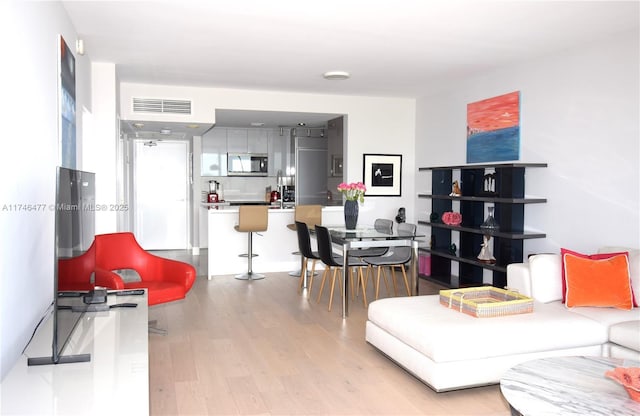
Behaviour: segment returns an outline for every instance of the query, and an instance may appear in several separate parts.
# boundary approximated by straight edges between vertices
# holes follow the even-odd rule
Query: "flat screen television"
[[[82,291],[69,292],[61,290],[58,267],[60,260],[71,258],[84,254],[92,244],[95,234],[95,173],[57,167],[56,182],[54,258],[53,276],[54,284],[52,356],[28,358],[28,365],[42,365],[89,361],[91,354],[64,355],[64,350],[74,330],[83,316],[86,306],[83,302]]]

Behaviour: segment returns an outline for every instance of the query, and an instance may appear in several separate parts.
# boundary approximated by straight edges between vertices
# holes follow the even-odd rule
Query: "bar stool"
[[[266,231],[268,227],[268,206],[261,206],[241,205],[239,208],[239,224],[233,227],[236,231],[248,233],[248,253],[238,255],[241,257],[248,257],[248,268],[247,273],[239,274],[235,276],[236,279],[245,280],[257,280],[265,278],[265,275],[254,273],[252,270],[252,258],[258,255],[253,253],[252,241],[253,233],[255,232]]]
[[[294,222],[301,222],[306,223],[309,229],[313,229],[316,224],[322,225],[322,205],[295,205]],[[300,270],[290,272],[289,275],[299,277],[303,280],[302,272],[305,262],[305,258],[299,250],[291,253],[297,255],[301,255],[301,265]],[[296,231],[296,225],[295,224],[288,224],[287,227],[291,230]],[[306,279],[304,279],[304,288],[307,288]]]

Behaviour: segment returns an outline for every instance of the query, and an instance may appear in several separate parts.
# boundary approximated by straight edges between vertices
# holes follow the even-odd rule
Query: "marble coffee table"
[[[636,416],[640,415],[640,403],[630,399],[624,387],[615,381],[605,376],[605,372],[616,367],[640,367],[640,361],[598,357],[553,357],[530,361],[516,366],[507,371],[500,381],[500,386],[502,393],[511,406],[512,414],[528,416],[550,415],[571,415]]]

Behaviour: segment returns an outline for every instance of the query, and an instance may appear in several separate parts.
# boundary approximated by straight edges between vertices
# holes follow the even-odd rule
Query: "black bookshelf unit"
[[[506,268],[508,264],[523,262],[523,239],[546,238],[544,233],[530,232],[524,231],[524,204],[545,203],[547,198],[525,197],[525,169],[547,167],[546,163],[517,163],[502,163],[428,167],[419,168],[418,171],[432,171],[432,194],[419,193],[417,198],[430,198],[432,202],[431,214],[438,214],[433,222],[431,217],[424,220],[419,220],[418,224],[431,227],[431,239],[428,247],[421,247],[419,251],[431,254],[431,274],[428,278],[451,287],[476,286],[483,284],[483,270],[491,270],[493,275],[493,286],[504,287],[506,283]],[[477,259],[485,235],[491,235],[493,256],[497,259],[495,264],[484,263]],[[483,231],[480,226],[486,219],[485,204],[491,204],[495,207],[494,216],[499,225],[499,231]],[[453,201],[459,201],[459,211],[462,216],[462,222],[459,226],[443,224],[441,219],[444,212],[453,211]],[[458,178],[461,182],[461,196],[451,196],[452,182]],[[452,231],[459,231],[459,245],[456,252],[451,252]],[[451,276],[451,262],[457,262],[459,269],[458,276]],[[459,171],[459,177],[454,178],[453,171]],[[490,178],[491,186],[487,188],[487,178]]]

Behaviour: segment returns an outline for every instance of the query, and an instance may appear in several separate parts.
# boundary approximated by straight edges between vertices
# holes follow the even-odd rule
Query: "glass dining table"
[[[416,238],[425,237],[424,233],[417,232],[413,234],[396,230],[389,232],[378,230],[372,226],[359,226],[354,230],[348,230],[343,226],[327,226],[330,232],[333,244],[338,244],[342,246],[343,264],[347,264],[348,252],[355,249],[374,247],[411,247],[412,251],[410,265],[410,284],[412,296],[418,295],[418,248],[419,240]],[[349,297],[347,280],[348,274],[348,268],[343,267],[342,272],[342,317],[347,319],[349,310]]]

